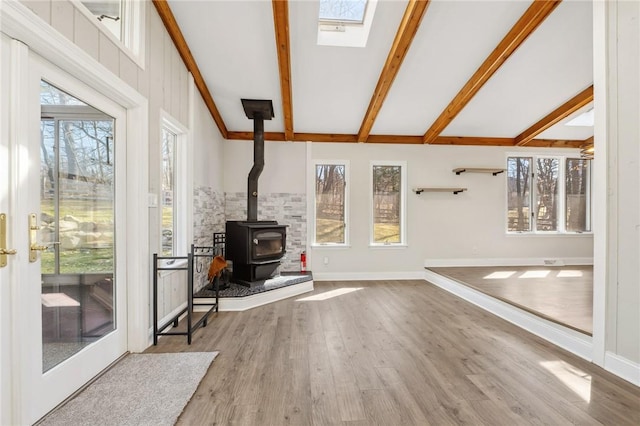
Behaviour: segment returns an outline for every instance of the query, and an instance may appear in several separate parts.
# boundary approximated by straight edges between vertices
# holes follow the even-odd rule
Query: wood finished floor
[[[165,337],[147,352],[221,351],[178,420],[179,425],[481,425],[575,424],[638,425],[640,421],[640,389],[587,362],[576,357],[422,280],[409,281],[316,282],[314,292],[243,312],[220,312],[206,328],[198,330],[190,347],[182,337]]]
[[[546,267],[540,266],[501,266],[497,267],[430,267],[432,271],[455,280],[484,293],[552,321],[592,336],[593,324],[593,266]]]

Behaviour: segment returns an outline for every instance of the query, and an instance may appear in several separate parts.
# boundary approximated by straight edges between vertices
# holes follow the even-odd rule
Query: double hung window
[[[591,231],[591,183],[590,160],[557,156],[516,156],[507,158],[507,232],[527,233],[582,233]]]
[[[329,161],[327,162],[316,162],[314,166],[315,185],[315,202],[314,211],[315,215],[314,238],[314,244],[331,245],[348,245],[348,186],[348,161]]]
[[[405,215],[406,189],[406,162],[373,162],[370,170],[371,212],[370,244],[373,246],[378,245],[406,245]]]

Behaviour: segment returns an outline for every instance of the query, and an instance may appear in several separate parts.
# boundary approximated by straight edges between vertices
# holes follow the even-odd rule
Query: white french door
[[[10,107],[11,132],[8,143],[2,142],[1,149],[7,148],[8,185],[3,185],[3,202],[10,225],[9,245],[16,250],[3,274],[11,284],[11,298],[8,309],[12,324],[11,353],[13,403],[10,423],[31,425],[127,351],[127,256],[124,229],[126,217],[126,110],[120,106],[33,53],[23,43],[11,42]]]

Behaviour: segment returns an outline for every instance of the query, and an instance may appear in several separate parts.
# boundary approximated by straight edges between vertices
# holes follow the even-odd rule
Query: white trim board
[[[127,282],[128,350],[132,352],[141,352],[151,344],[146,332],[149,322],[150,287],[146,283],[150,283],[150,274],[148,217],[138,213],[147,211],[148,176],[148,131],[149,109],[148,100],[84,51],[37,16],[23,4],[15,0],[2,0],[0,10],[0,27],[3,33],[26,44],[29,49],[113,101],[127,109],[127,141],[145,141],[145,143],[127,143],[127,179],[128,180],[126,230],[128,250],[127,269]]]
[[[380,280],[424,280],[424,271],[418,271],[386,272],[319,272],[313,271],[314,280],[321,281],[352,281],[369,280],[373,281]]]
[[[536,335],[586,360],[591,361],[592,353],[592,341],[591,337],[536,316],[499,300],[450,279],[427,270],[424,275],[425,280],[465,300]]]
[[[219,298],[219,311],[243,311],[260,306],[309,292],[314,291],[314,281],[312,280],[296,284],[244,297],[223,298]],[[214,303],[215,299],[211,298],[198,298],[199,302],[204,304],[209,303]],[[194,311],[199,312],[205,312],[210,308],[207,306],[194,306]]]
[[[434,267],[452,267],[497,266],[548,266],[593,265],[593,258],[589,257],[570,257],[568,258],[490,258],[430,259],[425,259],[424,264],[425,268]]]
[[[611,352],[605,352],[605,360],[604,369],[635,385],[640,387],[640,365]]]

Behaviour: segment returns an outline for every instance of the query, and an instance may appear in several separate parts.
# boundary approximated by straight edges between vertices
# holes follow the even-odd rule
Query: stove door
[[[284,253],[285,235],[284,230],[254,230],[252,238],[252,257],[254,261],[267,260],[276,260],[282,257]]]

